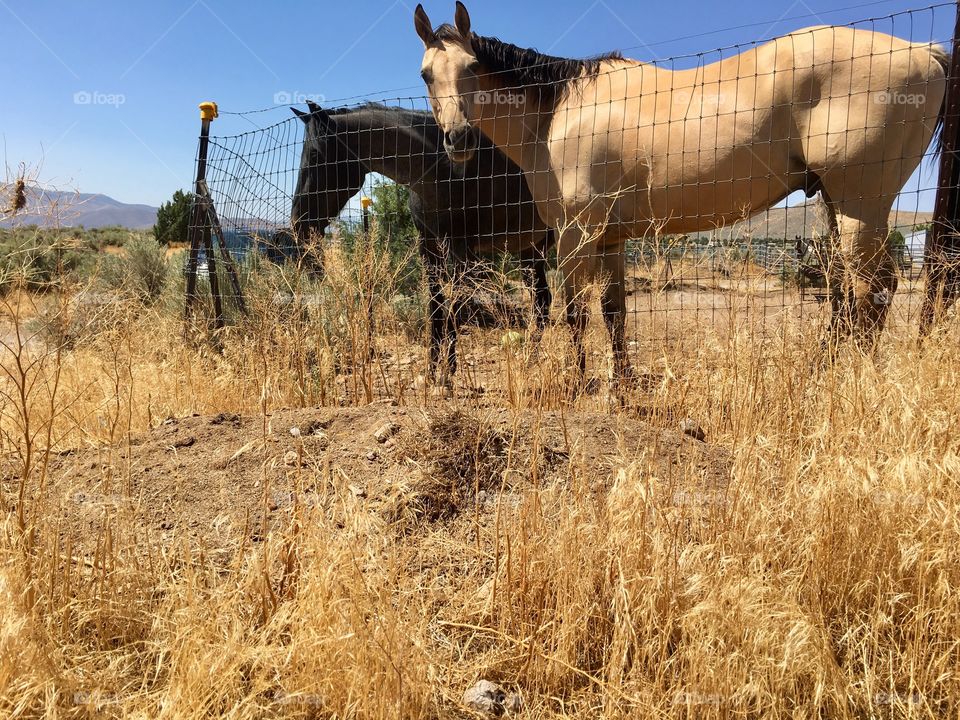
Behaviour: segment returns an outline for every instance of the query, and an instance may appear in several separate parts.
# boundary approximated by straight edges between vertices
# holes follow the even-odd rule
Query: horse
[[[369,103],[358,107],[326,110],[310,102],[308,112],[290,108],[306,124],[300,166],[291,212],[291,225],[299,242],[321,235],[362,186],[368,173],[379,173],[411,189],[409,205],[420,239],[419,250],[427,268],[430,324],[430,375],[446,383],[457,370],[457,301],[449,312],[442,285],[448,258],[461,270],[483,255],[508,252],[518,257],[524,278],[534,291],[534,319],[537,336],[547,323],[552,298],[546,275],[546,256],[554,241],[553,231],[541,221],[521,169],[488,141],[478,139],[477,153],[465,164],[451,162],[443,147],[443,136],[431,113]]]
[[[683,234],[719,227],[766,210],[800,189],[810,198],[819,192],[828,209],[830,230],[839,240],[841,268],[833,271],[834,301],[825,344],[852,334],[871,345],[882,327],[897,284],[896,270],[887,249],[888,219],[894,200],[918,164],[943,121],[948,55],[938,46],[916,44],[878,32],[847,27],[816,26],[797,31],[713,63],[679,71],[625,58],[616,52],[583,61],[556,57],[473,33],[467,8],[457,1],[454,24],[434,28],[421,5],[414,10],[414,26],[424,46],[421,73],[450,158],[463,162],[472,157],[476,128],[524,169],[541,217],[558,231],[558,264],[563,275],[567,311],[582,376],[585,365],[582,337],[586,322],[581,291],[595,273],[594,259],[607,280],[601,301],[619,378],[630,377],[624,342],[624,244],[627,239],[654,233]]]

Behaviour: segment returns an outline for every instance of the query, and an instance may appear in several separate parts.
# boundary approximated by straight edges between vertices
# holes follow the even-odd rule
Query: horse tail
[[[928,48],[933,58],[942,72],[947,82],[945,86],[944,93],[938,112],[934,128],[934,139],[932,143],[934,150],[934,156],[939,157],[943,151],[945,139],[944,138],[943,129],[947,105],[947,87],[949,87],[951,63],[951,55],[943,46],[935,44],[931,44]]]

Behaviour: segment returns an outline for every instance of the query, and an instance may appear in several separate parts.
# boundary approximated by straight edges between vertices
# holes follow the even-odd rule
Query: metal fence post
[[[224,327],[225,321],[222,292],[217,271],[217,262],[215,243],[219,245],[220,258],[231,282],[236,306],[242,312],[246,312],[238,270],[227,248],[225,236],[206,181],[210,122],[218,116],[217,104],[213,102],[204,102],[199,105],[201,116],[201,127],[193,205],[189,230],[190,249],[187,266],[185,312],[185,331],[189,330],[189,321],[197,301],[198,263],[200,247],[204,249],[207,262],[208,275],[214,307],[214,322],[217,329]]]
[[[186,276],[185,311],[184,317],[186,330],[198,297],[197,289],[199,249],[210,241],[204,238],[209,232],[207,216],[202,199],[206,189],[206,170],[210,124],[218,115],[217,104],[212,102],[204,102],[199,105],[201,117],[201,129],[198,152],[197,167],[193,204],[189,229],[189,239],[190,245]]]

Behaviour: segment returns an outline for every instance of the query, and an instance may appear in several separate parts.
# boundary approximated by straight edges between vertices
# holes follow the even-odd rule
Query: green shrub
[[[120,280],[123,288],[128,290],[144,303],[153,303],[161,298],[169,276],[169,266],[165,254],[165,249],[151,237],[138,236],[130,240],[125,247],[125,255],[122,259],[122,273]]]
[[[45,290],[57,283],[78,275],[95,265],[95,254],[80,236],[63,231],[55,230],[49,231],[31,227],[0,231],[0,285],[6,286],[16,283],[33,290]]]

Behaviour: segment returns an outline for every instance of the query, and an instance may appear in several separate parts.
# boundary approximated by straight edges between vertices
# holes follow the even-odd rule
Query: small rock
[[[374,438],[380,443],[384,443],[400,429],[396,423],[390,422],[386,422],[374,431]]]
[[[300,428],[295,426],[296,427],[291,427],[289,430],[290,435],[294,436],[295,437],[300,437],[301,433]]]
[[[705,441],[706,436],[704,430],[696,421],[691,418],[684,418],[680,424],[680,430],[683,434],[702,442]]]
[[[192,446],[196,441],[195,436],[189,436],[176,440],[173,444],[173,448],[183,448]]]
[[[463,704],[470,709],[487,714],[492,717],[501,717],[505,712],[512,714],[519,712],[522,704],[519,695],[514,693],[508,694],[498,684],[485,680],[481,680],[472,687],[465,691],[462,700]]]
[[[297,452],[292,450],[286,452],[283,457],[284,465],[289,466],[295,466],[299,464],[299,456]]]
[[[349,484],[348,488],[353,496],[359,498],[365,498],[367,495],[366,490],[363,488],[354,484]]]
[[[365,455],[366,459],[371,462],[376,460],[379,454],[377,450],[372,450]]]

